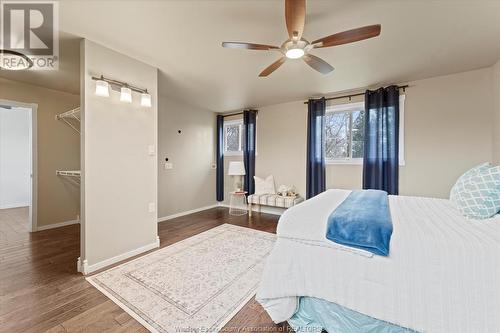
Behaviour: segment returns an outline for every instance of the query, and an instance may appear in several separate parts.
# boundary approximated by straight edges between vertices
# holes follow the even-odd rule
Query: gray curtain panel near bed
[[[399,159],[399,91],[397,86],[390,86],[386,88],[380,88],[374,91],[367,90],[365,94],[365,128],[363,170],[363,189],[375,189],[382,190],[394,195],[398,195]]]
[[[257,110],[246,110],[243,112],[244,132],[244,149],[243,153],[245,170],[244,183],[244,189],[247,193],[247,195],[255,194],[255,184],[254,180],[255,172],[255,163],[256,141],[256,126]]]
[[[308,199],[326,190],[325,149],[324,119],[326,108],[326,101],[324,97],[320,99],[309,99],[308,104],[307,141],[306,174],[307,172],[306,187],[306,195]]]

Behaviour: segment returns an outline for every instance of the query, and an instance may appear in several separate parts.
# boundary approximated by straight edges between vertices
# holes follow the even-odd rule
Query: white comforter
[[[500,332],[500,217],[481,221],[465,220],[448,200],[398,196],[389,196],[389,202],[394,230],[392,236],[389,257],[375,256],[371,257],[333,245],[325,237],[327,217],[345,198],[351,191],[329,190],[312,199],[287,210],[280,219],[277,230],[278,238],[275,247],[267,261],[257,298],[275,322],[282,322],[290,318],[297,309],[297,296],[310,296],[324,299],[373,317],[422,332],[440,332],[495,333]]]

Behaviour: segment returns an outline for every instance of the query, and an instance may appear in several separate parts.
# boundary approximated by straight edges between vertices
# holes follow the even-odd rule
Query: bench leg
[[[252,204],[250,201],[248,204],[248,212],[250,218],[252,215]]]

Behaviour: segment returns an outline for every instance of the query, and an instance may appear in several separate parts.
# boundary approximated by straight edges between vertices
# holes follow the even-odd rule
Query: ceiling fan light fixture
[[[292,59],[298,59],[305,55],[305,51],[301,48],[291,48],[287,50],[285,54],[287,58]]]

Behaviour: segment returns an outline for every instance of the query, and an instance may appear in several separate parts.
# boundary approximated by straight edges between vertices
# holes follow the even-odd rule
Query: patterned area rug
[[[216,332],[221,328],[255,295],[262,273],[264,262],[275,242],[275,235],[247,228],[224,224],[134,260],[88,278],[87,280],[152,332]]]

